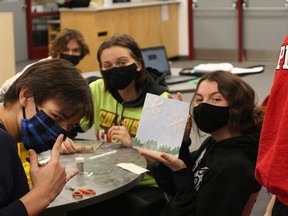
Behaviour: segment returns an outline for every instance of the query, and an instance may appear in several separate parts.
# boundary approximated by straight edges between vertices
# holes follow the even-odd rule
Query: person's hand
[[[133,143],[131,137],[129,133],[125,127],[126,126],[112,126],[108,131],[108,137],[112,137],[110,138],[119,140],[124,147],[133,147]]]
[[[158,153],[156,152],[143,149],[137,149],[138,153],[143,156],[144,156],[148,164],[149,165],[157,161],[163,162],[161,161],[161,159],[162,161],[160,153]]]
[[[183,101],[183,98],[182,93],[178,92],[177,92],[176,96],[177,94],[177,98],[179,101]],[[174,99],[173,95],[169,93],[167,96],[169,99]]]
[[[160,153],[148,150],[142,149],[138,149],[138,153],[146,158],[149,164],[150,163],[157,161],[158,161],[164,164],[168,167],[174,172],[180,170],[184,168],[186,168],[186,166],[184,162],[176,157],[165,153]]]
[[[71,139],[67,137],[65,140],[65,141],[62,142],[60,153],[63,154],[70,154],[80,152],[80,147],[76,146],[72,139]]]
[[[33,186],[29,192],[19,199],[21,200],[27,211],[28,215],[37,215],[50,205],[50,203],[54,201],[57,196],[59,195],[67,181],[68,181],[80,171],[76,169],[67,174],[64,165],[60,163],[59,158],[61,146],[63,139],[63,134],[58,136],[58,137],[52,149],[51,157],[49,162],[42,166],[39,166],[38,161],[38,157],[35,151],[31,149],[29,150],[30,170],[30,178],[31,176]]]
[[[63,139],[63,134],[58,136],[58,137],[52,149],[51,156],[49,162],[43,166],[38,166],[38,157],[35,151],[31,149],[29,150],[30,166],[30,174],[33,186],[32,190],[39,190],[39,193],[45,194],[45,196],[49,197],[49,200],[53,201],[58,195],[62,190],[67,181],[74,177],[80,170],[75,169],[69,173],[66,173],[64,165],[60,163],[59,158],[61,146]]]

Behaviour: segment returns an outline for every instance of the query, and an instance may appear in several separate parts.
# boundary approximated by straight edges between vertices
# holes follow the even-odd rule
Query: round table
[[[88,206],[108,199],[118,195],[130,189],[139,183],[145,175],[143,174],[137,174],[116,166],[119,163],[132,163],[146,169],[147,163],[144,157],[138,154],[135,149],[122,147],[121,145],[117,144],[103,143],[94,153],[81,153],[65,155],[60,155],[60,160],[66,167],[67,172],[76,168],[75,157],[84,157],[85,160],[84,165],[84,174],[79,174],[66,183],[67,186],[75,188],[79,187],[90,188],[96,190],[96,195],[84,195],[83,198],[74,198],[72,195],[72,191],[64,187],[62,191],[59,195],[41,215],[49,215],[64,214],[69,211]],[[96,155],[102,155],[103,153],[104,155],[100,157],[96,157]],[[39,155],[43,158],[43,153]],[[106,154],[104,153],[113,152],[110,154]]]

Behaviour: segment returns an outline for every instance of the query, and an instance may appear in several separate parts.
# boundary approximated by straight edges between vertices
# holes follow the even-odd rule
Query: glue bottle
[[[80,173],[83,173],[84,171],[84,164],[85,160],[84,157],[76,157],[75,160],[76,164],[76,168],[78,169]]]

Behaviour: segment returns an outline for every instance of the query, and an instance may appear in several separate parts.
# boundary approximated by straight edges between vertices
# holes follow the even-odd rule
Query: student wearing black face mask
[[[56,37],[49,45],[49,57],[45,58],[38,61],[41,61],[54,58],[59,58],[64,59],[70,62],[75,66],[79,64],[79,63],[85,56],[89,54],[89,48],[84,39],[83,35],[77,30],[65,28],[58,33]],[[34,63],[31,64],[26,66],[23,70],[7,80],[5,82],[0,88],[0,99],[2,99],[5,93],[15,80]]]
[[[105,40],[98,50],[97,57],[100,67],[100,71],[103,78],[90,83],[90,87],[92,91],[94,102],[95,115],[94,124],[94,128],[98,139],[107,142],[112,142],[112,139],[116,139],[123,145],[127,147],[132,146],[132,141],[136,134],[146,94],[150,93],[167,97],[168,95],[168,88],[166,84],[164,75],[153,68],[146,68],[143,59],[140,48],[136,41],[128,35],[124,34],[116,34]],[[84,120],[81,124],[82,131],[90,129]]]
[[[202,76],[198,84],[190,105],[190,115],[187,124],[178,158],[174,157],[170,155],[157,153],[146,150],[139,150],[139,153],[146,157],[151,163],[152,172],[159,186],[173,198],[159,214],[164,216],[175,215],[179,216],[183,215],[207,216],[211,215],[216,216],[241,216],[244,208],[251,194],[260,191],[261,186],[256,180],[254,175],[261,129],[264,115],[264,108],[256,105],[255,92],[249,85],[240,78],[228,72],[219,71]],[[191,144],[190,134],[192,126],[192,118],[197,127],[195,131],[207,133],[208,137],[204,140],[199,149],[190,153],[189,148]],[[180,92],[177,97],[181,100]]]
[[[132,142],[135,137],[139,123],[144,102],[147,93],[150,93],[167,97],[168,95],[168,88],[166,84],[164,74],[152,68],[146,68],[143,59],[140,48],[136,41],[131,36],[124,34],[116,34],[111,37],[106,39],[99,48],[97,54],[97,58],[100,66],[100,70],[103,78],[90,83],[90,87],[92,92],[94,105],[94,129],[98,139],[107,142],[112,142],[116,141],[126,147],[132,146]],[[131,193],[136,196],[138,200],[143,200],[143,203],[149,203],[158,200],[165,200],[164,194],[157,186],[154,179],[150,174],[146,174],[144,178],[137,187],[132,189]],[[121,207],[126,210],[126,215],[133,215],[133,213],[128,214],[128,210],[137,209],[135,205],[129,205],[129,201],[125,198],[119,200],[125,203],[121,206],[116,200],[111,206],[111,210],[116,209],[116,202]],[[84,121],[80,124],[83,131],[89,130],[88,123]],[[115,211],[117,216],[120,212]],[[109,215],[106,208],[106,214]]]

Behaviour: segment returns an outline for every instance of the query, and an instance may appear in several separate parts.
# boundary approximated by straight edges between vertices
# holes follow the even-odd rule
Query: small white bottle
[[[84,157],[76,157],[75,160],[76,164],[76,168],[78,169],[80,173],[83,173],[84,171],[84,164],[85,160]]]

